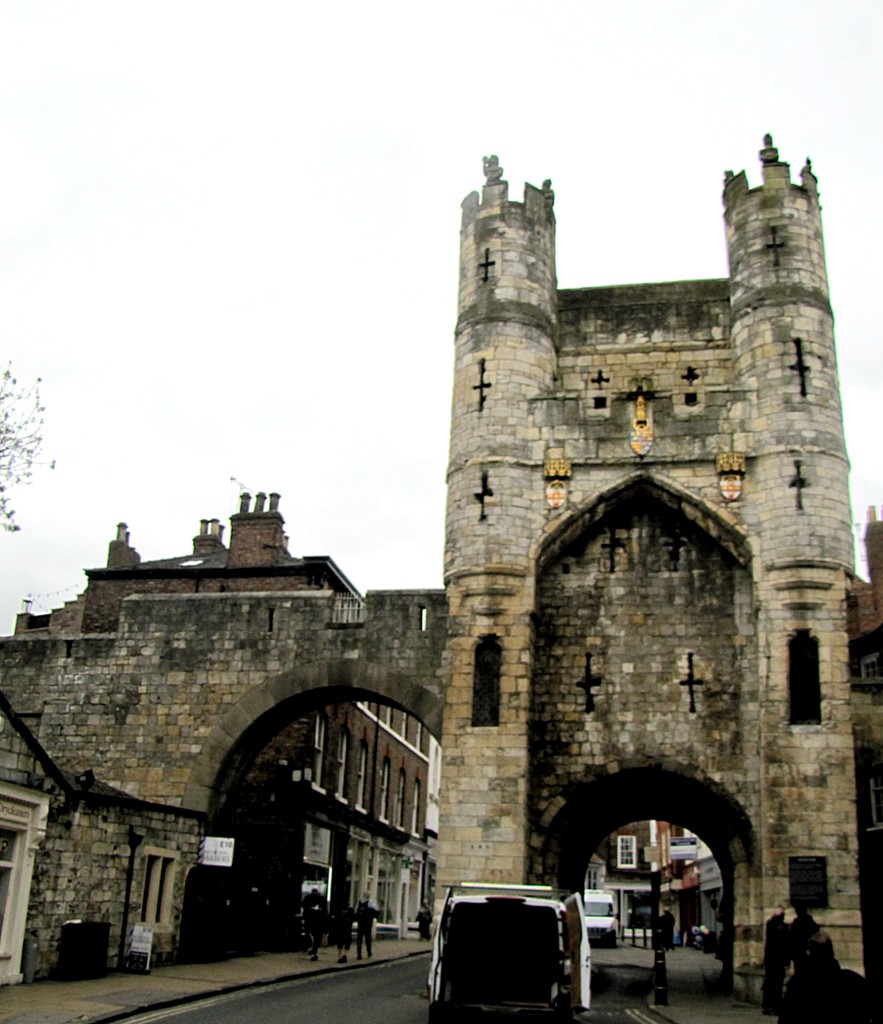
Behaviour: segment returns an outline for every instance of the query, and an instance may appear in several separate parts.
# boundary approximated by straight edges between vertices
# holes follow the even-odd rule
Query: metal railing
[[[351,594],[341,594],[335,596],[332,607],[332,624],[356,624],[365,622],[365,603],[362,598]]]

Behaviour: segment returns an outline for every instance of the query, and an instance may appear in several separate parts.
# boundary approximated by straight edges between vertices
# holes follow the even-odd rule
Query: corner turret
[[[549,180],[540,188],[525,184],[523,203],[511,201],[497,156],[484,158],[485,183],[480,195],[473,191],[462,203],[459,294],[449,475],[446,573],[467,565],[524,563],[524,553],[512,545],[514,522],[507,519],[513,510],[505,498],[517,489],[506,485],[510,467],[529,459],[541,464],[543,453],[529,440],[530,400],[552,387],[556,372],[557,296],[554,197]]]
[[[781,159],[770,135],[765,135],[760,153],[762,185],[750,189],[744,172],[726,174],[723,197],[730,273],[731,333],[735,374],[745,388],[753,422],[764,427],[753,432],[754,486],[783,494],[778,528],[768,523],[768,550],[779,558],[827,558],[848,567],[852,564],[851,534],[846,482],[848,469],[843,432],[832,315],[829,299],[817,181],[808,158],[801,174],[801,184],[792,183],[789,165]],[[823,516],[828,523],[840,522],[844,528],[832,534],[840,539],[839,549],[832,549],[831,538],[794,528],[794,515],[806,512]]]

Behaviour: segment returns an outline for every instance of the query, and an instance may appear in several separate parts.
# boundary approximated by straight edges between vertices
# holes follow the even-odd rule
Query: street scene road
[[[379,964],[369,969],[342,971],[296,979],[261,988],[220,995],[188,1005],[154,1010],[129,1018],[133,1024],[150,1024],[166,1020],[181,1024],[225,1024],[254,1018],[264,1024],[289,1024],[293,1021],[320,1021],[324,1024],[351,1024],[355,1017],[359,1024],[427,1024],[426,984],[429,956],[418,956]],[[576,1017],[578,1024],[597,1022],[608,1024],[660,1023],[662,1019],[647,1003],[652,996],[653,979],[647,963],[621,955],[601,953],[593,970],[592,1009]]]
[[[293,1021],[312,1021],[332,1024],[425,1024],[427,1012],[426,983],[429,961],[428,955],[380,964],[375,967],[302,978],[269,986],[216,997],[190,1006],[154,1011],[131,1018],[133,1024],[172,1020],[179,1024],[240,1024],[244,1020],[258,1020],[263,1024],[289,1024]]]

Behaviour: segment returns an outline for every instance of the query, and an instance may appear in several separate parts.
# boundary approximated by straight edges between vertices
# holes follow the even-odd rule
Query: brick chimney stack
[[[218,519],[200,520],[200,533],[193,540],[193,555],[208,555],[218,551],[225,550],[223,542],[223,526],[221,526]]]
[[[133,566],[141,562],[139,553],[129,544],[129,533],[126,523],[118,523],[116,538],[109,543],[107,563],[107,568],[117,568]]]
[[[250,511],[251,495],[244,493],[240,496],[240,511],[231,517],[231,530],[228,567],[273,565],[288,560],[287,539],[284,533],[284,521],[278,510],[279,496],[275,491],[269,495],[269,509],[265,509],[267,494],[261,491],[255,497],[254,511]]]

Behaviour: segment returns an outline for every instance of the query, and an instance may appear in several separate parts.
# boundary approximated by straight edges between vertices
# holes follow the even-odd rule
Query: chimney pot
[[[867,509],[867,514],[866,521],[869,523],[877,521],[876,506],[869,506]]]
[[[272,492],[269,496],[269,511],[277,511],[278,509],[280,499],[280,495],[276,492]]]
[[[126,523],[120,522],[117,527],[117,534],[116,539],[117,541],[128,545],[129,541],[129,535]]]
[[[240,505],[239,510],[240,514],[245,514],[249,512],[251,499],[251,495],[246,492],[242,492],[240,496]]]
[[[255,505],[254,509],[255,513],[260,513],[264,511],[264,507],[266,500],[266,494],[263,492],[258,492],[255,497]]]

